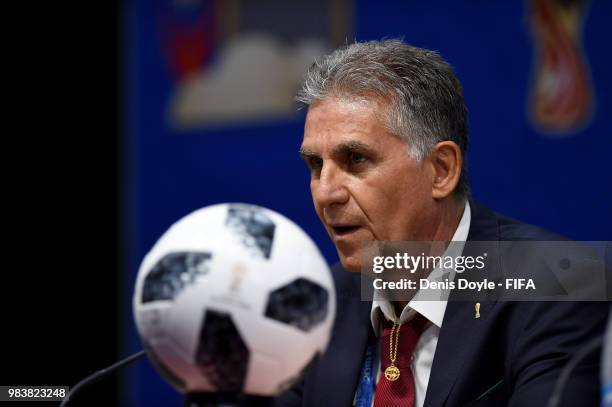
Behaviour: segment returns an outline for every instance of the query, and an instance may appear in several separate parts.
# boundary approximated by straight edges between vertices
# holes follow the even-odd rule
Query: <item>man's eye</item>
[[[309,166],[313,169],[319,169],[321,168],[323,164],[323,160],[321,158],[317,157],[314,157],[309,160]]]
[[[363,163],[366,159],[364,156],[358,153],[351,153],[349,156],[350,163],[353,164],[358,164]]]

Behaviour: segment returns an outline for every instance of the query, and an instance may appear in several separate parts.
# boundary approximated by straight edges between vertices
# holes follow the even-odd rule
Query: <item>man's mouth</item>
[[[343,237],[349,235],[354,232],[358,230],[360,227],[355,225],[344,225],[340,226],[331,226],[332,229],[335,237]]]

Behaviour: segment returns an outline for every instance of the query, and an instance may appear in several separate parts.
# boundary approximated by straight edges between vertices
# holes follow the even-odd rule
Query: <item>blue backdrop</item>
[[[554,230],[575,239],[590,240],[612,240],[612,127],[609,121],[612,110],[612,61],[608,42],[612,35],[612,1],[593,1],[584,20],[582,43],[593,83],[595,108],[592,120],[582,129],[563,136],[551,136],[535,130],[527,118],[527,104],[533,70],[534,46],[528,15],[528,2],[506,1],[462,1],[408,2],[404,0],[357,1],[345,8],[351,37],[361,40],[400,36],[414,45],[437,50],[453,65],[464,87],[470,122],[469,170],[473,195],[498,212]],[[124,117],[123,229],[125,258],[121,310],[123,321],[122,347],[125,354],[141,349],[134,327],[131,306],[132,288],[139,262],[161,234],[176,220],[199,207],[221,202],[248,202],[268,207],[284,214],[302,226],[317,243],[330,263],[337,261],[335,251],[313,210],[308,187],[309,175],[297,153],[301,141],[304,113],[255,121],[242,120],[232,124],[215,124],[178,130],[168,123],[168,109],[177,84],[161,46],[159,26],[160,2],[133,0],[126,3],[124,15],[123,61]],[[129,369],[122,377],[124,391],[120,398],[132,406],[180,405],[179,397],[146,362]],[[219,42],[211,41],[213,62]]]

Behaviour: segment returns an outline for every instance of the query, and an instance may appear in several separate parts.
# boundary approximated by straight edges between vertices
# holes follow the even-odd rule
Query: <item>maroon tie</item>
[[[395,365],[400,371],[400,375],[398,379],[394,381],[388,380],[385,376],[385,369],[391,365],[390,354],[390,349],[391,331],[394,323],[384,318],[383,327],[383,331],[380,344],[381,348],[380,358],[381,362],[381,371],[375,394],[375,398],[374,407],[391,407],[400,406],[413,407],[415,403],[415,386],[413,373],[411,367],[411,362],[412,356],[419,338],[427,325],[428,321],[425,317],[417,313],[414,318],[399,326],[400,331],[399,334],[397,353]],[[394,331],[394,340],[396,335]]]

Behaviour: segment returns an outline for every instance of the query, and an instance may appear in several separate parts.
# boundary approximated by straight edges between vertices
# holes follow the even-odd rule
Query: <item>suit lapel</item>
[[[453,301],[453,297],[461,294],[455,291],[448,302],[439,336],[427,390],[424,407],[436,407],[443,406],[448,398],[460,373],[478,350],[479,338],[484,333],[487,323],[487,319],[496,303],[494,298],[487,298],[484,292],[480,310],[482,316],[478,319],[474,318],[475,310],[473,301]],[[470,204],[472,212],[468,241],[499,241],[499,226],[495,214],[472,200]],[[462,254],[471,256],[469,246],[466,246],[467,251]],[[491,274],[491,278],[496,278]]]
[[[436,350],[427,390],[424,407],[436,407],[443,406],[449,396],[458,377],[470,361],[480,343],[478,339],[486,328],[487,320],[494,303],[483,303],[481,310],[482,318],[474,319],[474,308],[472,302],[449,302],[447,307]]]

